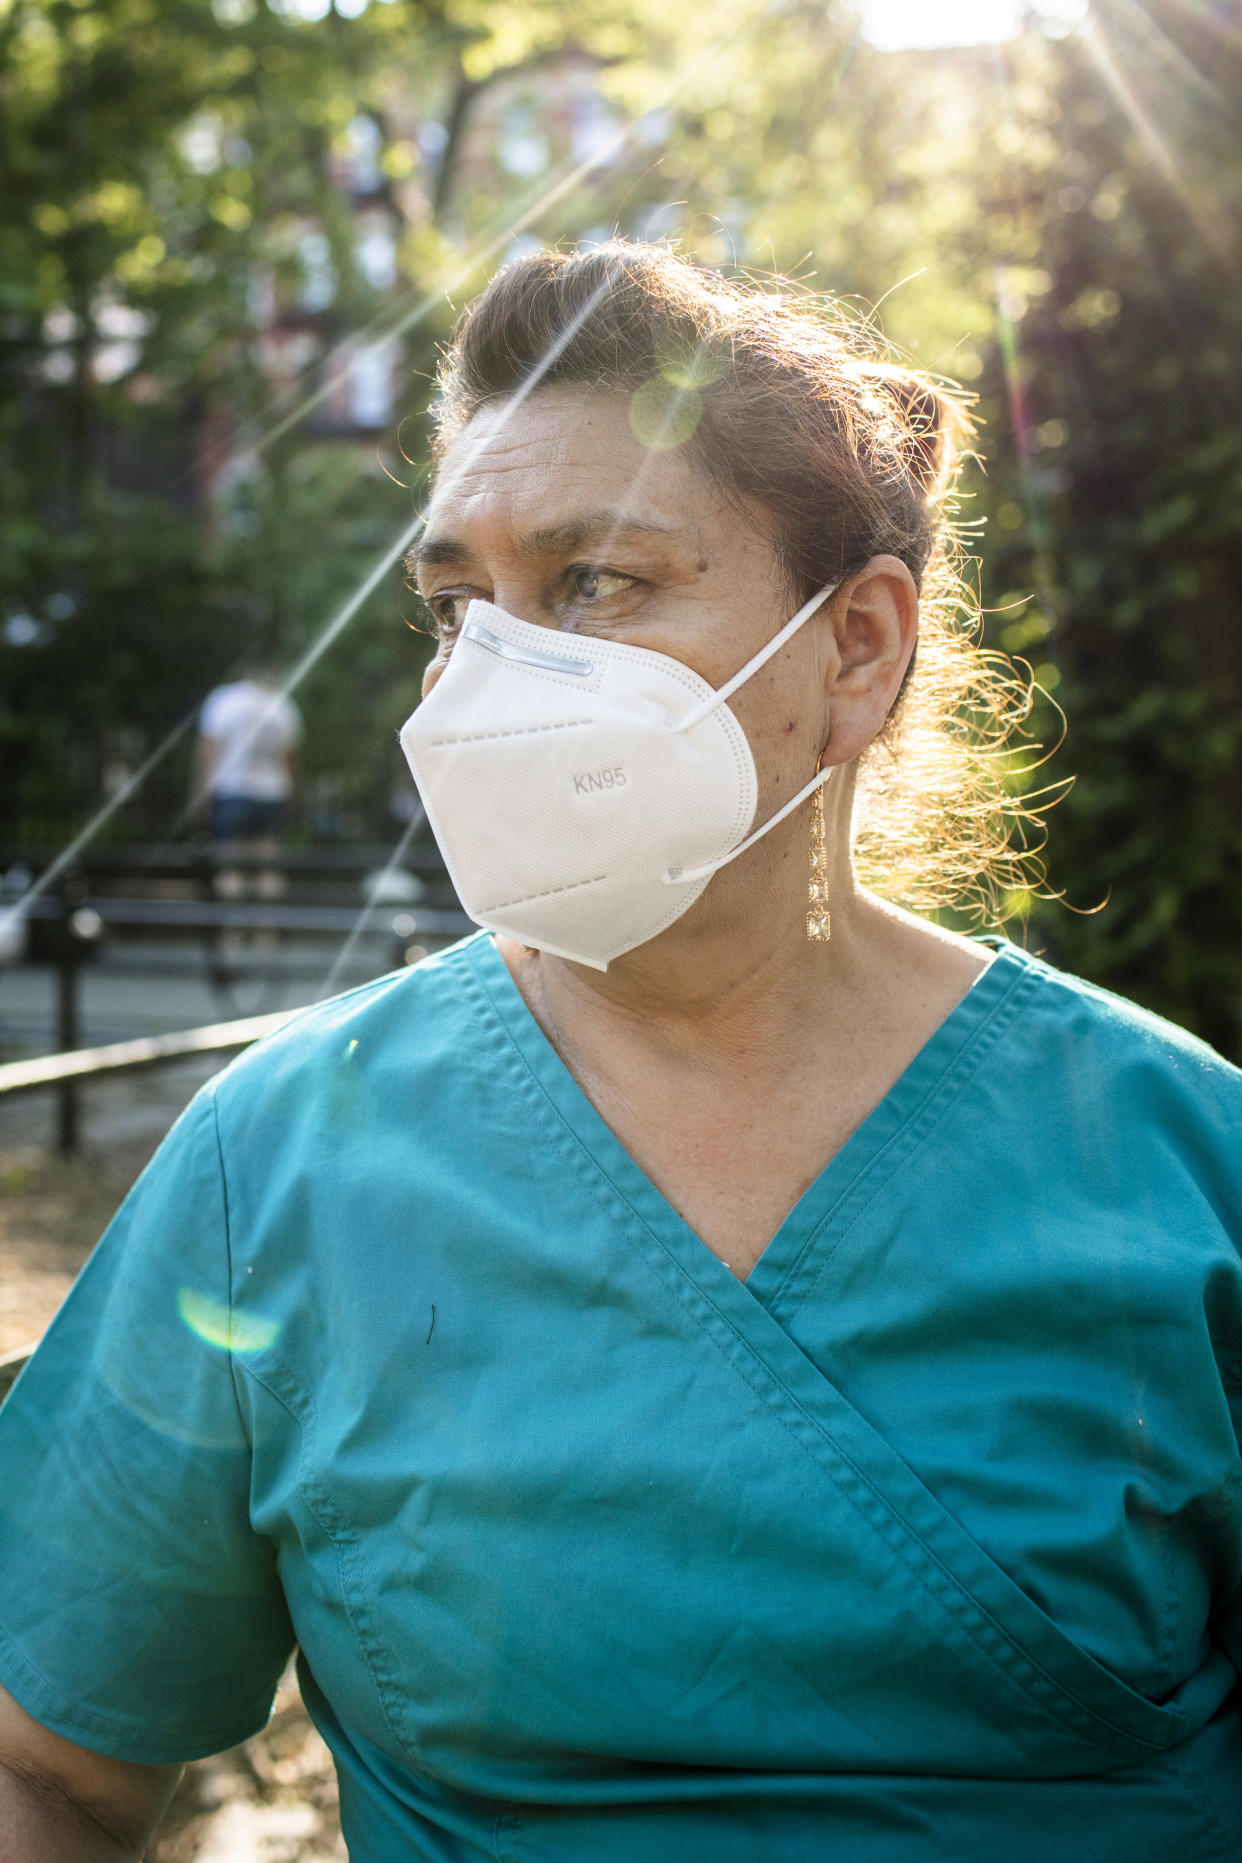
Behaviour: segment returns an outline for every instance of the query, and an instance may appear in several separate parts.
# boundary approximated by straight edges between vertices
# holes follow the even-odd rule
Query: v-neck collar
[[[1040,972],[1039,963],[1011,943],[995,938],[996,955],[878,1103],[824,1167],[783,1220],[743,1283],[689,1226],[616,1137],[539,1028],[490,934],[483,932],[461,946],[495,1014],[536,1085],[608,1183],[686,1273],[708,1293],[721,1293],[720,1276],[786,1323],[823,1271],[826,1259],[874,1195],[891,1178],[951,1097],[966,1083],[1017,1012]]]
[[[977,1690],[1023,1760],[1081,1771],[1084,1751],[1107,1754],[1109,1766],[1143,1764],[1187,1738],[1188,1718],[1179,1698],[1153,1703],[1087,1654],[970,1533],[804,1346],[777,1308],[803,1299],[830,1263],[832,1247],[965,1091],[1021,1016],[1046,974],[1040,963],[1006,944],[865,1122],[837,1153],[778,1231],[750,1282],[742,1284],[671,1208],[600,1118],[542,1035],[490,940],[479,939],[461,949],[463,991],[497,1045],[496,1066],[529,1104],[531,1144],[555,1131],[548,1164],[587,1191],[670,1298],[649,1341],[666,1340],[677,1315],[694,1383],[687,1389],[697,1428],[746,1429],[756,1420],[775,1420],[789,1454],[790,1491],[831,1522],[833,1560],[858,1560],[862,1582],[853,1595],[831,1574],[843,1597],[901,1599],[902,1622],[926,1617],[937,1677],[952,1673],[970,1699]],[[618,1290],[620,1310],[633,1317],[650,1284],[643,1278]],[[584,1264],[593,1303],[602,1299],[597,1263]],[[723,1365],[732,1375],[720,1386],[712,1376]],[[769,1456],[774,1438],[754,1439]]]

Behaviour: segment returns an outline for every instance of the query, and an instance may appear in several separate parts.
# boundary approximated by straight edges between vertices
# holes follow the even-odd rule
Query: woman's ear
[[[878,736],[897,697],[918,636],[918,594],[909,568],[894,555],[872,557],[863,571],[847,580],[828,606],[837,649],[828,692],[830,728],[824,761],[833,764],[851,763]]]

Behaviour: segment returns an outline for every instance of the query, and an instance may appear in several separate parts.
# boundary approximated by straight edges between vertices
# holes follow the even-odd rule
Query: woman
[[[125,1207],[0,1418],[7,1475],[0,1507],[0,1778],[19,1859],[135,1855],[183,1762],[255,1731],[295,1638],[306,1700],[336,1757],[352,1858],[819,1863],[1221,1860],[1242,1854],[1242,1464],[1229,1410],[1242,1388],[1242,1078],[1198,1042],[1017,952],[937,931],[857,883],[851,850],[924,900],[929,846],[947,884],[980,859],[985,757],[961,737],[962,695],[1003,703],[946,618],[941,516],[957,416],[924,383],[875,361],[843,327],[642,246],[512,265],[467,316],[445,368],[439,474],[415,567],[441,643],[403,742],[479,935],[440,957],[311,1011],[200,1094]]]

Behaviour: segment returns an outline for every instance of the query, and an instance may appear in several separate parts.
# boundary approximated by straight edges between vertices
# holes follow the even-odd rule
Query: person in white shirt
[[[214,876],[214,890],[220,898],[242,901],[251,890],[261,900],[276,901],[285,891],[285,875],[275,867],[257,867],[254,863],[275,859],[295,782],[295,755],[302,728],[300,712],[268,669],[255,667],[235,681],[218,686],[207,696],[200,714],[194,785],[194,804],[206,808],[208,829],[220,864]],[[264,945],[272,943],[273,932],[259,930],[249,942]],[[230,948],[247,941],[234,934],[225,941]]]
[[[295,705],[267,674],[257,671],[210,692],[200,712],[196,789],[208,806],[209,828],[214,841],[232,843],[274,840],[281,829],[294,784],[294,752],[301,733],[301,717]]]

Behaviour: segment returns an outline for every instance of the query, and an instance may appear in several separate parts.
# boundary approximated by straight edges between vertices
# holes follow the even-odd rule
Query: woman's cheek
[[[425,669],[422,681],[421,692],[424,699],[428,696],[448,664],[449,649],[441,646],[434,657]]]

